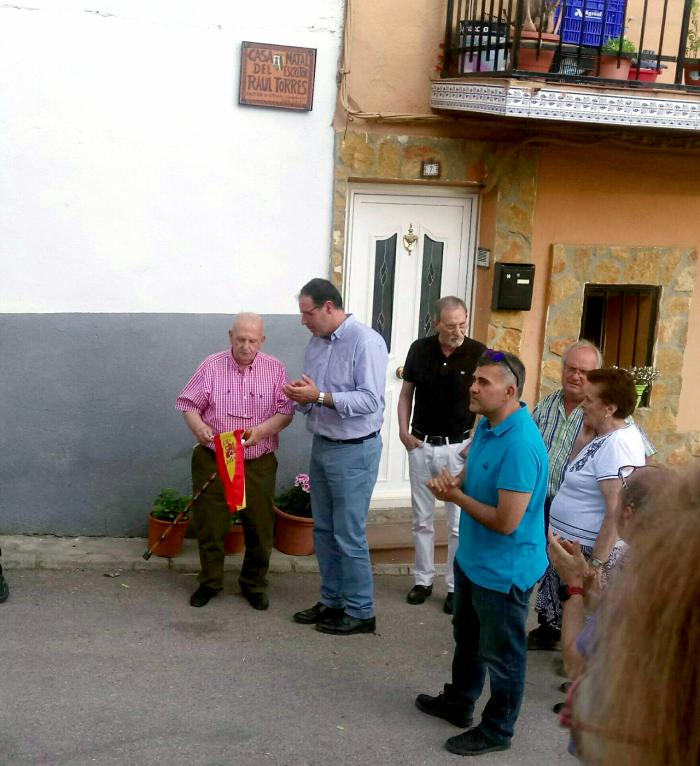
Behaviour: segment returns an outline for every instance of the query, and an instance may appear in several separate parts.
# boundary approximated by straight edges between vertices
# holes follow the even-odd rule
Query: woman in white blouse
[[[618,471],[622,465],[644,465],[645,453],[642,439],[636,425],[625,423],[625,419],[633,413],[636,402],[636,391],[632,377],[624,370],[612,368],[594,370],[587,373],[585,389],[583,428],[597,435],[570,460],[564,475],[564,480],[553,500],[550,511],[550,530],[562,538],[580,543],[582,552],[601,577],[613,565],[616,558],[618,536],[615,521],[615,511],[621,486]],[[537,598],[537,611],[544,611],[548,624],[558,629],[561,625],[561,603],[558,591],[561,583],[554,569],[550,566],[544,576]]]

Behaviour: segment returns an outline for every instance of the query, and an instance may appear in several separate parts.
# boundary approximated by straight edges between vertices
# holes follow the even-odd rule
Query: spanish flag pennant
[[[218,472],[224,487],[226,500],[232,514],[246,507],[245,490],[244,461],[244,450],[241,440],[243,429],[219,434],[214,437],[215,450]]]

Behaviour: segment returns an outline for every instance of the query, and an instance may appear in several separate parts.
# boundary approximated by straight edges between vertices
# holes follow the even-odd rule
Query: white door
[[[478,195],[462,190],[419,187],[371,186],[365,184],[350,188],[346,237],[346,273],[344,298],[346,310],[382,334],[389,349],[385,417],[382,435],[384,444],[378,479],[372,501],[372,508],[411,505],[406,452],[398,436],[397,405],[401,382],[396,369],[403,366],[410,345],[415,339],[431,333],[431,307],[440,296],[453,295],[460,297],[471,307],[476,240]]]

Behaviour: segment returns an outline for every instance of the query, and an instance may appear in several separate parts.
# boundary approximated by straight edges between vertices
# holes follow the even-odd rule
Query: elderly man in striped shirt
[[[570,345],[565,351],[562,358],[562,388],[547,396],[537,404],[533,412],[533,418],[543,437],[549,458],[549,475],[545,508],[545,537],[549,521],[549,507],[562,482],[570,456],[578,454],[596,435],[582,428],[583,412],[581,405],[584,398],[584,387],[587,372],[603,367],[603,358],[599,349],[588,340],[580,340]],[[554,649],[560,637],[560,626],[548,623],[545,593],[539,592],[536,602],[539,627],[530,632],[528,639],[529,649]],[[638,426],[648,458],[657,452],[643,430]],[[629,417],[627,421],[634,424],[633,418]]]
[[[273,536],[273,502],[277,465],[275,453],[279,445],[278,435],[293,419],[293,404],[282,391],[288,379],[284,365],[278,360],[260,351],[265,339],[263,321],[256,313],[242,313],[237,315],[229,332],[230,348],[207,357],[200,365],[177,399],[176,407],[183,412],[186,423],[198,441],[192,456],[193,493],[197,491],[216,468],[213,439],[216,434],[240,429],[245,431],[245,467],[246,507],[241,513],[246,549],[239,582],[242,594],[254,609],[268,609],[267,576]],[[191,606],[202,607],[223,588],[224,564],[224,537],[231,523],[230,511],[225,501],[223,484],[216,480],[195,504],[193,520],[198,542],[201,568],[198,587],[190,599]]]

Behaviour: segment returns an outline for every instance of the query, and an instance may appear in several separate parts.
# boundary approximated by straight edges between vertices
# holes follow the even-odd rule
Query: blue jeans
[[[452,683],[444,685],[447,700],[463,707],[468,712],[472,712],[476,702],[482,693],[488,668],[491,694],[483,713],[480,727],[489,738],[501,744],[506,744],[511,740],[523,697],[526,671],[527,649],[526,625],[529,601],[534,585],[525,592],[513,585],[508,594],[480,587],[471,581],[455,561],[455,592],[453,630],[456,644],[452,667]]]
[[[321,603],[332,608],[345,608],[346,614],[363,620],[374,616],[372,571],[365,529],[371,495],[376,481],[382,446],[381,437],[377,436],[357,444],[338,444],[314,435],[310,463],[311,500],[314,522],[314,540],[321,578]]]

